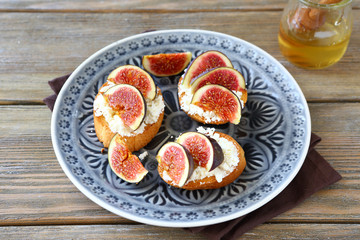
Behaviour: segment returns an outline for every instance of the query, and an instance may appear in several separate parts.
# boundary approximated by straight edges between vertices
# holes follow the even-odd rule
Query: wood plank
[[[81,0],[76,2],[67,0],[53,2],[37,0],[3,0],[0,5],[0,10],[16,11],[14,10],[26,11],[83,11],[102,12],[141,11],[221,11],[257,10],[282,10],[288,2],[287,0],[258,1],[242,0],[241,2],[233,0],[215,1],[208,0],[196,1],[171,1],[167,0],[147,1],[136,0],[128,1],[124,0],[120,1],[104,1],[100,3],[96,1]],[[357,0],[353,2],[353,8],[358,8],[360,4]]]
[[[91,225],[83,226],[76,225],[72,226],[38,226],[16,227],[1,227],[2,233],[2,237],[9,240],[16,239],[90,239],[135,239],[139,240],[158,239],[169,239],[173,240],[180,239],[195,239],[202,240],[209,239],[200,233],[195,234],[187,232],[181,229],[159,227],[144,225]],[[360,239],[359,225],[355,224],[263,224],[246,233],[238,239],[246,240],[281,239]]]
[[[0,163],[0,225],[5,224],[20,224],[48,224],[52,222],[62,223],[73,222],[80,218],[84,224],[88,222],[113,223],[129,222],[129,221],[114,215],[96,205],[82,194],[68,179],[57,161],[52,147],[50,133],[51,112],[44,106],[12,106],[8,107],[1,107],[0,132],[1,132],[0,143]],[[97,213],[89,216],[89,212]]]
[[[92,202],[80,192],[76,188],[64,174],[55,157],[50,140],[50,122],[51,112],[44,106],[0,106],[0,163],[0,225],[83,224],[91,224],[130,223],[130,221],[110,213]],[[324,138],[317,148],[320,152],[343,176],[343,180],[317,193],[298,207],[276,218],[271,222],[311,222],[315,221],[324,222],[360,222],[360,168],[359,164],[360,158],[360,103],[311,103],[310,108],[312,116],[313,131]]]
[[[20,0],[11,1],[7,0],[0,3],[0,10],[4,10],[13,11],[17,10],[26,11],[24,10],[33,11],[97,11],[110,12],[133,11],[202,11],[223,11],[246,10],[269,9],[281,9],[286,5],[287,1],[285,0],[261,1],[254,1],[248,0],[242,1],[226,0],[221,2],[208,0],[196,1],[170,1],[166,0],[148,1],[137,0],[129,1],[124,0],[122,1],[103,1],[100,5],[98,1],[93,1],[81,0],[76,2],[67,0],[54,2],[34,0],[26,1]]]
[[[278,49],[277,36],[281,12],[256,12],[200,13],[182,13],[178,14],[164,13],[145,13],[141,14],[133,13],[111,14],[61,13],[1,13],[0,18],[0,50],[1,54],[0,69],[0,104],[25,103],[36,103],[41,104],[43,98],[52,93],[47,84],[48,80],[71,72],[90,55],[105,46],[120,39],[151,29],[173,29],[182,28],[205,29],[226,33],[246,40],[260,47],[272,55],[284,65],[296,79],[303,91],[308,101],[360,101],[360,87],[357,76],[360,59],[360,10],[354,10],[354,27],[348,50],[342,60],[334,66],[324,70],[313,71],[297,68],[286,61]]]

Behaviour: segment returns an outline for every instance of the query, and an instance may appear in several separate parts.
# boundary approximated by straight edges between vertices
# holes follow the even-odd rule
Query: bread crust
[[[237,150],[237,155],[239,159],[238,165],[235,168],[232,172],[229,172],[227,176],[223,178],[221,182],[218,182],[215,177],[216,176],[212,176],[206,177],[202,179],[198,179],[193,181],[187,182],[184,186],[180,187],[176,185],[174,185],[170,182],[167,182],[168,184],[173,186],[177,188],[187,189],[188,190],[211,189],[215,189],[223,187],[231,183],[237,179],[241,174],[245,168],[246,164],[246,161],[244,152],[241,146],[230,136],[224,133],[218,132],[214,132],[219,134],[221,138],[225,138],[226,139],[234,144]],[[163,172],[159,172],[160,177],[163,178],[162,173]]]
[[[130,152],[137,151],[144,147],[154,138],[158,131],[162,123],[164,115],[164,110],[163,110],[155,123],[146,125],[142,133],[131,136],[122,136],[120,133],[119,135],[123,141],[124,141]],[[99,116],[95,116],[95,110],[93,111],[94,121],[94,125],[96,134],[100,142],[102,142],[105,148],[108,148],[111,140],[116,133],[112,132],[108,124],[103,115]],[[98,93],[95,98],[101,93],[101,88],[109,85],[106,82],[100,89]],[[162,95],[160,88],[157,88],[157,94]]]
[[[208,122],[210,121],[204,121],[206,120],[204,117],[197,114],[191,114],[182,109],[189,117],[196,121],[200,122],[204,124],[208,124],[219,125],[224,124],[230,122],[226,120],[215,120]],[[183,91],[181,94],[180,87],[182,84],[183,77],[182,79],[182,76],[179,80],[178,87],[178,94],[180,105],[185,94]],[[245,104],[247,100],[247,90],[243,91],[243,94],[241,99],[243,102]],[[243,105],[242,107],[244,107]]]

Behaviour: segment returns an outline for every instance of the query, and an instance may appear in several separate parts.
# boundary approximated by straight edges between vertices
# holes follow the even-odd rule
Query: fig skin
[[[209,84],[202,87],[196,91],[192,98],[191,103],[197,105],[204,110],[210,111],[214,111],[217,116],[223,120],[235,124],[239,124],[241,117],[242,104],[236,94],[235,94],[230,90],[220,85],[213,84]],[[231,118],[225,118],[229,116],[223,116],[225,110],[232,110],[237,112],[232,112]],[[207,101],[211,97],[210,93],[214,95],[214,91],[218,91],[217,95],[218,99],[210,99],[214,102]],[[227,94],[227,96],[232,98],[232,102],[230,103],[228,98],[226,102],[223,94]],[[235,109],[226,109],[225,107],[229,108],[233,108],[235,106],[231,103],[236,103]],[[209,93],[210,90],[214,90],[213,91]],[[204,95],[208,94],[208,96]]]
[[[183,52],[181,53],[166,53],[168,54],[163,53],[154,55],[147,55],[143,56],[142,60],[142,64],[145,70],[155,76],[160,77],[172,76],[176,75],[180,73],[187,67],[191,60],[192,54],[191,52]]]
[[[224,160],[224,155],[221,147],[216,140],[210,137],[206,136],[207,137],[208,137],[211,143],[214,150],[213,162],[209,170],[207,171],[211,171],[213,170],[221,164]]]
[[[190,65],[186,71],[182,83],[184,87],[189,88],[192,81],[194,79],[203,73],[215,68],[220,67],[228,67],[233,68],[233,66],[231,62],[228,58],[227,56],[220,52],[219,51],[211,50],[212,51],[207,51],[203,53],[193,60],[190,64]]]
[[[113,106],[111,106],[111,102],[113,98],[113,94],[116,94],[121,91],[121,94],[125,94],[125,91],[130,91],[134,94],[136,94],[141,101],[142,107],[141,112],[139,116],[134,116],[134,121],[132,121],[132,124],[127,124],[126,120],[122,118],[128,115],[132,115],[136,112],[132,108],[131,111],[124,111],[119,117],[123,120],[125,124],[133,130],[135,131],[141,125],[145,118],[147,107],[145,99],[140,91],[135,87],[131,85],[127,84],[118,84],[110,88],[104,93],[104,97],[106,98],[112,108],[116,111]],[[115,97],[116,104],[121,104],[125,101],[121,99],[120,98],[118,102],[115,95],[114,99]],[[122,105],[119,105],[120,109],[126,109],[126,106]],[[132,99],[132,96],[122,96],[125,97],[130,97],[127,99]]]
[[[117,133],[112,139],[109,145],[108,154],[108,158],[109,164],[113,172],[120,178],[130,183],[138,183],[145,177],[148,172],[144,167],[141,162],[137,156],[132,154],[129,150],[124,142]],[[125,161],[130,165],[132,170],[136,170],[136,173],[129,173],[130,169],[125,167],[123,168],[119,167],[119,165],[125,166],[121,163]],[[117,154],[122,159],[114,159],[114,154]],[[135,178],[129,178],[129,174],[135,174]],[[116,160],[120,160],[117,163]],[[114,151],[119,151],[116,153]]]
[[[107,80],[116,84],[127,84],[131,85],[135,87],[142,93],[144,97],[151,100],[155,99],[157,92],[157,88],[154,81],[150,75],[145,71],[139,67],[132,65],[123,65],[113,70],[108,76]]]
[[[194,170],[194,163],[193,158],[189,151],[184,147],[180,144],[176,142],[168,142],[160,148],[156,157],[156,158],[158,162],[158,172],[161,178],[168,184],[175,187],[180,188],[184,185],[191,176]],[[179,149],[184,153],[183,155],[188,165],[187,172],[185,167],[181,180],[178,184],[174,183],[174,180],[170,181],[166,179],[163,175],[164,170],[167,174],[169,172],[164,168],[167,167],[162,164],[163,160],[163,155],[166,151],[168,147],[169,148],[171,147],[175,147]],[[172,163],[172,164],[177,165],[177,164]]]
[[[202,163],[204,159],[198,159],[200,155],[195,155],[200,153],[198,152],[193,152],[199,149],[194,149],[186,143],[187,140],[193,137],[197,138],[196,137],[201,139],[205,141],[209,149],[209,153],[210,155],[207,160],[205,166],[200,166],[207,169],[207,171],[210,171],[214,169],[222,163],[224,159],[224,156],[221,148],[217,141],[201,133],[195,132],[187,132],[181,135],[180,135],[176,141],[182,145],[189,151],[197,165],[204,165],[198,163]],[[203,146],[199,148],[204,150],[207,146]],[[191,144],[195,144],[197,143],[191,142]],[[200,144],[202,143],[198,143],[196,144]]]

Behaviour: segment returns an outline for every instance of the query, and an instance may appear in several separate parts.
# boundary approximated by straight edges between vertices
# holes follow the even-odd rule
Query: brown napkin
[[[334,183],[341,179],[341,177],[338,172],[333,169],[329,164],[314,148],[322,139],[318,136],[312,133],[309,150],[303,165],[298,173],[291,183],[276,197],[260,208],[246,215],[230,221],[209,226],[189,228],[185,228],[185,230],[195,233],[201,233],[205,235],[210,239],[217,240],[226,240],[235,239],[251,229],[296,206],[317,191]],[[50,87],[54,90],[55,94],[44,99],[44,101],[48,107],[52,110],[57,96],[69,75],[66,75],[49,81]]]
[[[48,83],[53,91],[56,93],[43,99],[44,103],[49,107],[52,112],[57,96],[59,93],[62,87],[70,75],[69,73],[68,75],[62,76],[49,81],[48,82]]]

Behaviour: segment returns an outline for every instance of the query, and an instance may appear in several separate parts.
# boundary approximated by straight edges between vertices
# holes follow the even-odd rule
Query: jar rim
[[[344,0],[337,3],[329,4],[322,4],[318,3],[313,0],[298,0],[302,3],[308,6],[319,8],[325,8],[329,9],[336,8],[341,8],[346,6],[352,3],[352,0]]]

